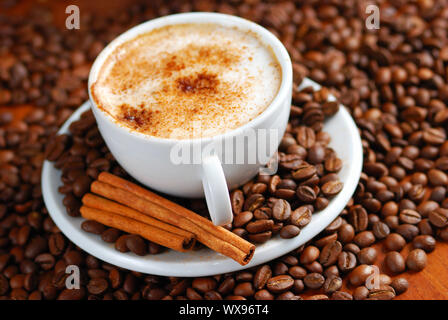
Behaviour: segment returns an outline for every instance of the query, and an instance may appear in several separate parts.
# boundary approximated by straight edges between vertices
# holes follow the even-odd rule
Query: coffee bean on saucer
[[[147,251],[147,247],[145,241],[140,236],[136,235],[129,235],[126,239],[126,247],[132,252],[136,254],[141,256],[145,255]]]
[[[91,233],[93,233],[99,235],[105,231],[106,229],[106,227],[96,221],[92,220],[86,220],[81,224],[81,228],[85,231]]]
[[[285,239],[288,239],[296,237],[300,232],[300,228],[294,225],[289,225],[282,227],[280,231],[280,236]]]

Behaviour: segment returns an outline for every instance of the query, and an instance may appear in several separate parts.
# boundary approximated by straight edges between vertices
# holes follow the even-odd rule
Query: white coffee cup
[[[118,162],[130,175],[143,184],[153,189],[169,195],[190,198],[200,198],[205,196],[210,215],[214,224],[221,225],[230,223],[233,217],[228,190],[236,187],[252,179],[274,154],[286,129],[290,111],[292,88],[292,67],[290,58],[284,46],[272,33],[260,26],[247,20],[233,16],[215,13],[186,13],[167,16],[145,22],[129,30],[118,37],[105,47],[95,61],[90,72],[88,83],[89,93],[93,111],[101,134],[110,150]],[[91,95],[91,85],[96,81],[98,73],[109,54],[119,45],[153,29],[169,25],[187,23],[211,23],[255,33],[266,46],[271,48],[281,68],[282,78],[279,90],[275,98],[263,113],[245,125],[221,135],[206,138],[183,140],[160,138],[142,134],[117,123],[109,114],[99,109]],[[262,138],[276,145],[269,150],[264,160],[248,161],[240,163],[225,160],[236,154],[245,154],[249,158],[258,152],[258,145]],[[179,163],[176,151],[186,150],[190,147],[194,150],[214,150],[214,152],[202,152],[198,163]],[[246,137],[254,138],[247,143],[241,144],[235,143],[233,148],[220,147],[224,141],[240,141]],[[253,132],[264,132],[259,136],[253,136]],[[177,160],[173,162],[173,154]]]

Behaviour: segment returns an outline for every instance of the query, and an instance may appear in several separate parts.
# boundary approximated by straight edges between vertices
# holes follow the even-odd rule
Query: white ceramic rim
[[[114,249],[112,244],[105,243],[99,236],[87,233],[80,228],[80,224],[83,219],[70,217],[65,211],[61,201],[61,196],[57,189],[61,184],[60,173],[51,162],[45,160],[42,172],[42,189],[44,201],[53,220],[60,230],[74,243],[79,247],[90,254],[102,260],[117,266],[139,272],[163,276],[192,277],[206,276],[237,271],[253,267],[263,263],[268,262],[288,253],[310,240],[318,234],[334,220],[344,208],[355,191],[361,174],[363,158],[361,139],[357,128],[351,116],[345,108],[341,107],[336,115],[346,122],[349,133],[344,143],[353,145],[350,158],[344,164],[349,169],[348,176],[349,183],[345,182],[344,188],[330,203],[327,208],[313,215],[311,223],[302,230],[299,236],[291,239],[282,239],[277,236],[264,244],[258,245],[253,258],[249,264],[242,266],[234,261],[208,249],[202,249],[198,251],[211,257],[204,258],[200,257],[193,261],[186,258],[189,253],[179,253],[171,251],[157,255],[148,255],[141,257],[131,253],[121,253]],[[90,103],[86,102],[77,110],[73,114],[60,129],[59,133],[67,133],[70,123],[79,118],[82,113],[90,108]],[[321,86],[307,78],[301,84],[301,88],[311,86],[318,90]],[[171,261],[167,263],[163,258],[163,254],[172,254],[180,260],[175,262]],[[336,100],[332,97],[328,100]]]
[[[224,139],[241,134],[248,129],[255,128],[266,118],[274,115],[275,111],[283,105],[284,100],[289,96],[292,86],[292,64],[288,52],[280,40],[269,31],[263,27],[251,21],[238,17],[221,13],[203,12],[195,12],[191,13],[183,13],[170,15],[158,18],[145,22],[134,27],[123,33],[107,45],[97,57],[94,62],[91,69],[88,80],[88,94],[93,107],[97,111],[95,114],[102,117],[107,121],[111,122],[120,130],[125,134],[129,134],[139,139],[161,144],[174,143],[207,143]],[[184,23],[209,23],[227,25],[236,27],[241,30],[250,30],[260,37],[264,44],[270,47],[281,67],[282,79],[280,87],[276,96],[269,106],[258,116],[246,124],[228,132],[211,137],[198,138],[192,139],[183,139],[163,138],[147,135],[133,130],[119,123],[109,114],[98,107],[92,97],[91,90],[91,86],[97,78],[98,72],[108,56],[116,47],[140,34],[145,33],[153,29],[168,25],[181,24]]]

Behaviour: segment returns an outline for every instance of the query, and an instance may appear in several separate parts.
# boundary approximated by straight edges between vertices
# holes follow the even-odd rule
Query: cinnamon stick
[[[106,172],[101,172],[98,177],[98,180],[109,184],[115,187],[126,190],[138,196],[178,214],[186,218],[217,237],[232,244],[245,252],[249,252],[255,250],[255,246],[251,243],[245,240],[224,228],[214,225],[211,221],[171,201],[156,194],[133,183],[117,176]]]
[[[195,241],[185,242],[185,237],[172,233],[166,231],[141,222],[130,218],[106,211],[88,207],[84,205],[80,209],[81,215],[86,219],[94,220],[107,226],[115,228],[134,234],[138,234],[144,238],[163,246],[170,248],[177,251],[185,252],[191,250],[194,242]]]
[[[99,181],[94,181],[91,185],[92,192],[130,207],[154,218],[191,232],[196,235],[198,241],[215,251],[216,251],[233,259],[242,265],[247,264],[252,258],[255,248],[252,244],[248,251],[244,251],[223,239],[218,237],[213,233],[207,231],[188,219],[164,207],[147,200],[129,191],[115,187],[107,183]],[[216,229],[222,227],[217,227],[213,225]],[[246,240],[239,238],[243,241]]]
[[[102,210],[121,215],[127,217],[172,233],[177,234],[186,238],[185,242],[190,242],[195,239],[195,235],[192,233],[169,224],[160,221],[142,213],[113,201],[88,193],[82,199],[83,204],[91,208]]]

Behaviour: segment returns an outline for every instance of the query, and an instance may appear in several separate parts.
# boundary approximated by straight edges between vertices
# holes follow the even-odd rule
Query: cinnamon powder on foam
[[[100,70],[98,78],[91,89],[94,100],[103,111],[107,112],[118,122],[138,132],[158,137],[182,139],[214,136],[234,129],[250,121],[263,112],[277,94],[281,79],[281,73],[279,65],[269,48],[265,47],[254,35],[232,28],[228,28],[210,24],[184,24],[164,27],[141,35],[117,47],[110,55]]]

